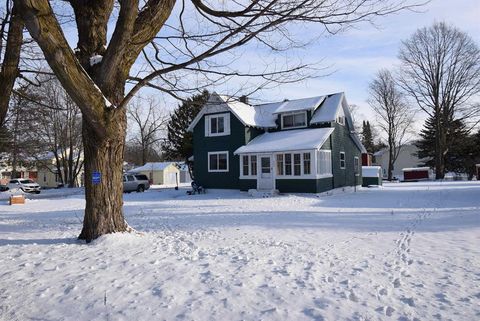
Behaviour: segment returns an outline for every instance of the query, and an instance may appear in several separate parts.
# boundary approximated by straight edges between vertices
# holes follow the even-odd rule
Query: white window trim
[[[274,174],[277,179],[316,179],[317,175],[313,171],[315,164],[313,163],[316,159],[315,150],[301,150],[297,151],[292,151],[275,153],[273,154],[274,162]],[[285,175],[286,171],[285,170],[286,166],[285,157],[283,163],[283,175],[278,175],[277,172],[276,162],[276,158],[278,154],[291,154],[291,175]],[[301,175],[294,175],[294,158],[293,154],[300,154]],[[304,174],[304,153],[310,153],[310,174]]]
[[[223,113],[221,114],[216,114],[206,115],[205,118],[205,137],[209,137],[226,136],[230,135],[231,131],[230,128],[230,113]],[[224,119],[224,132],[218,133],[211,133],[211,127],[210,129],[211,119],[214,118],[219,118],[221,117],[225,118]]]
[[[360,157],[356,156],[354,158],[354,168],[355,176],[360,176],[361,167],[359,158]],[[355,166],[355,159],[357,163],[356,169]]]
[[[239,156],[240,160],[240,174],[239,178],[242,179],[256,179],[258,175],[258,159],[259,155],[255,154],[243,154]],[[248,161],[249,175],[243,175],[243,164],[244,166],[243,160],[243,156],[248,156]],[[252,173],[251,168],[251,158],[252,156],[256,156],[257,158],[256,166],[257,173],[256,175],[250,174]]]
[[[305,128],[308,126],[307,111],[301,111],[299,112],[295,112],[285,113],[281,114],[281,129],[291,129]],[[301,126],[288,127],[286,128],[284,126],[284,117],[287,116],[295,115],[298,114],[304,114],[305,118],[305,125]]]
[[[207,154],[208,172],[229,172],[229,152],[227,151],[214,151],[212,152],[208,152]],[[226,170],[221,170],[219,169],[215,170],[211,170],[210,167],[210,155],[212,155],[213,154],[226,154],[227,156],[226,161],[227,159],[227,166]]]
[[[346,167],[346,157],[345,152],[340,152],[339,155],[339,161],[340,169],[345,169]],[[342,160],[341,156],[342,154],[344,155],[343,159],[343,163],[344,165],[342,168]]]
[[[344,126],[345,126],[346,121],[345,116],[341,116],[341,115],[337,117],[337,121],[336,122],[341,125]],[[343,121],[341,122],[338,120],[342,119]]]
[[[332,158],[332,151],[330,150],[324,149],[320,149],[315,152],[315,171],[317,179],[325,178],[329,178],[333,177],[333,173]],[[330,169],[331,173],[327,174],[318,174],[319,169],[318,166],[319,158],[318,160],[319,153],[317,153],[321,151],[326,152],[330,157]]]

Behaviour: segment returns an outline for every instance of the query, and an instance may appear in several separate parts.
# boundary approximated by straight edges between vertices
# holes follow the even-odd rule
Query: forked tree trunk
[[[124,219],[123,212],[123,184],[122,180],[123,158],[125,142],[126,124],[126,120],[125,109],[112,112],[117,114],[114,121],[109,123],[105,139],[98,139],[94,130],[90,127],[86,121],[83,121],[82,133],[84,148],[85,188],[86,204],[83,228],[79,238],[89,242],[101,235],[116,232],[126,231],[128,226]],[[92,173],[99,172],[101,176],[100,182],[97,184],[92,181]]]

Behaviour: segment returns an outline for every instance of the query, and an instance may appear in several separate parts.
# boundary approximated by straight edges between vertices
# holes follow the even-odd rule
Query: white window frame
[[[343,126],[345,126],[345,116],[341,115],[337,117],[337,123]]]
[[[281,128],[284,129],[289,129],[304,128],[308,126],[307,111],[301,111],[299,112],[294,112],[281,114]],[[284,117],[297,115],[299,114],[303,114],[305,118],[305,124],[301,126],[297,126],[287,127],[284,126]]]
[[[256,154],[241,154],[240,157],[240,167],[241,169],[239,178],[242,179],[256,179],[258,174],[258,155]],[[244,163],[243,159],[244,155],[248,157],[248,175],[244,175],[243,170]],[[256,158],[255,168],[257,173],[256,174],[252,174],[252,156],[255,156]]]
[[[300,150],[298,151],[292,151],[277,153],[274,154],[274,159],[275,177],[279,179],[314,179],[318,177],[314,171],[315,154],[313,150]],[[310,154],[310,174],[304,174],[305,169],[304,168],[304,154]],[[277,169],[277,155],[283,155],[283,175],[279,175]],[[295,175],[295,169],[294,154],[300,154],[300,175]],[[286,163],[285,159],[286,159],[285,155],[289,155],[287,154],[291,155],[291,174],[286,176]]]
[[[221,113],[223,114],[218,114],[206,115],[205,118],[205,137],[227,136],[231,134],[230,126],[230,113]],[[224,120],[224,131],[219,133],[212,133],[211,130],[211,119],[215,119],[216,118],[223,118]]]
[[[339,161],[340,169],[345,169],[346,167],[346,158],[345,151],[344,153],[343,151],[339,153]],[[343,156],[343,160],[342,159],[342,154]],[[343,162],[343,166],[342,167],[342,162]]]
[[[322,178],[333,177],[332,160],[332,154],[331,150],[321,149],[316,152],[316,170],[317,178]],[[326,160],[325,166],[327,170],[325,173],[320,173],[320,163],[322,159]],[[325,155],[323,157],[320,155]]]
[[[229,152],[227,151],[215,151],[211,152],[208,152],[207,155],[207,160],[208,172],[229,172]],[[226,170],[222,169],[218,169],[212,170],[210,168],[210,155],[214,155],[214,154],[218,155],[222,154],[226,154],[227,155],[226,160],[227,166]]]

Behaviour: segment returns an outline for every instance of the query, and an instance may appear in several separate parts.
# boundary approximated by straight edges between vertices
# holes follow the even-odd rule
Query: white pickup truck
[[[133,191],[140,192],[144,192],[144,191],[149,189],[150,188],[150,184],[147,176],[143,174],[124,174],[123,177],[123,191],[127,193],[129,193]]]

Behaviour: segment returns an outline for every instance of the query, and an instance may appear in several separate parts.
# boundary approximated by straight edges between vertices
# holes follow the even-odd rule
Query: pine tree
[[[474,166],[475,152],[475,143],[474,136],[470,135],[463,121],[459,120],[443,119],[442,126],[446,134],[446,150],[443,156],[443,160],[446,171],[461,173],[469,173],[472,171],[471,167]],[[425,158],[423,166],[434,168],[435,164],[435,119],[429,117],[426,121],[424,127],[420,133],[421,139],[414,144],[419,148],[418,155],[420,159]]]
[[[375,149],[374,144],[372,132],[369,121],[363,121],[362,128],[362,143],[367,151],[368,152],[373,154]]]
[[[208,91],[204,90],[202,94],[196,95],[188,99],[176,108],[167,126],[168,133],[167,136],[167,140],[162,146],[165,158],[168,159],[175,160],[174,159],[187,161],[189,157],[193,155],[193,138],[192,133],[187,132],[187,128],[202,108],[208,99],[209,95]]]

